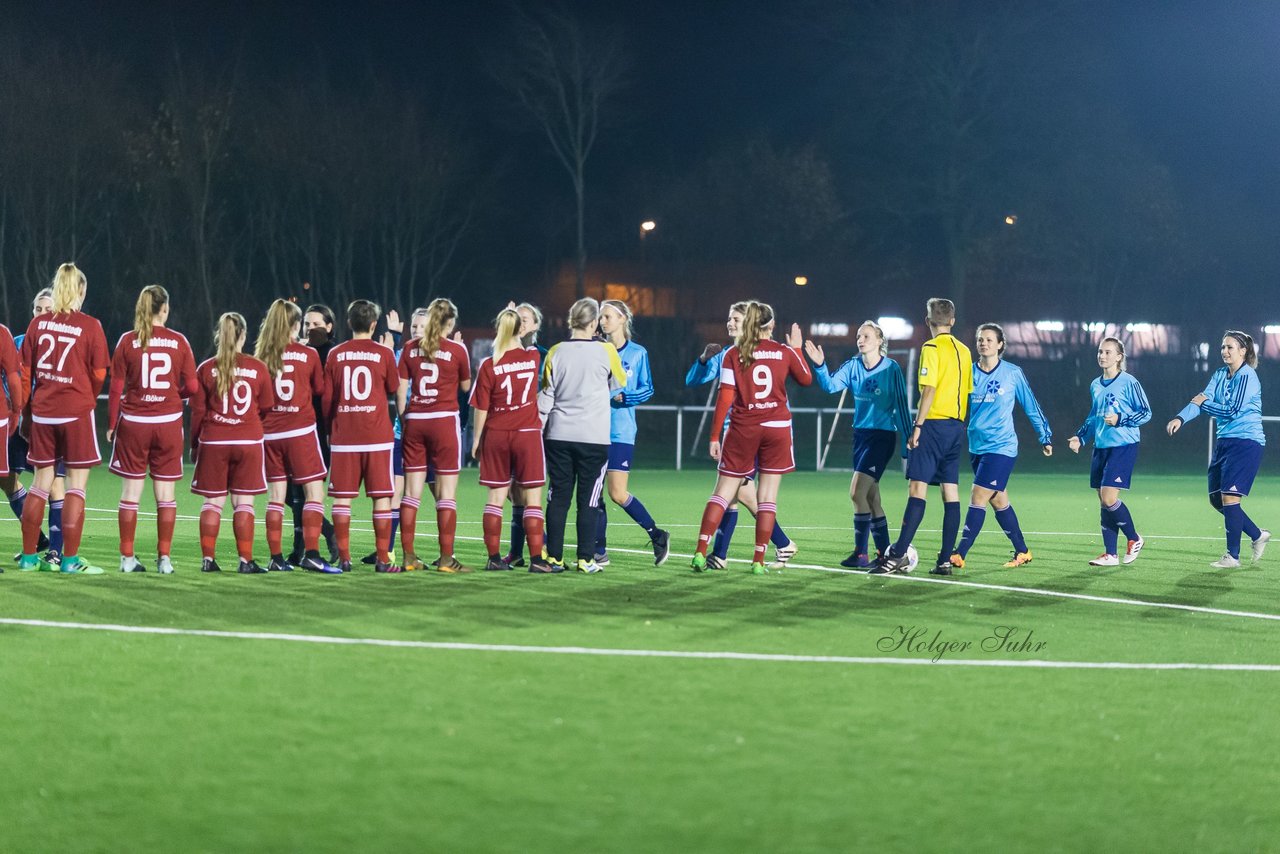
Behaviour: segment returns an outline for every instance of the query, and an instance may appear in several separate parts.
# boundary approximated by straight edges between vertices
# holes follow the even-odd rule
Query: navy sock
[[[900,556],[904,555],[923,519],[926,505],[925,499],[909,497],[905,511],[903,521],[898,540],[892,547],[894,554]]]
[[[1118,528],[1116,526],[1113,513],[1106,507],[1101,507],[1101,521],[1102,537],[1104,545],[1104,553],[1111,555],[1117,555]]]
[[[48,506],[49,526],[49,548],[61,554],[63,547],[62,514],[63,510],[63,500],[50,501]]]
[[[1011,542],[1016,554],[1021,554],[1029,551],[1022,533],[1018,519],[1011,504],[1005,508],[996,510],[995,515],[1004,532]]]
[[[395,548],[397,532],[398,532],[400,516],[399,515],[399,508],[394,508],[391,522],[390,537],[388,548],[389,551],[393,551]]]
[[[777,523],[775,518],[775,523],[773,531],[770,538],[770,542],[777,548],[785,548],[791,544],[790,538],[786,535],[781,526]]]
[[[856,555],[868,555],[868,545],[871,529],[871,517],[869,513],[854,513],[854,524],[855,540],[854,551]]]
[[[510,554],[520,559],[523,555],[525,544],[525,537],[523,521],[525,505],[513,505],[513,512],[510,529],[511,541]]]
[[[887,551],[891,543],[888,526],[887,518],[883,516],[871,518],[871,532],[876,549],[882,553]]]
[[[15,516],[20,519],[22,514],[27,492],[25,488],[19,485],[16,491],[9,499],[9,505]]]
[[[1243,526],[1242,530],[1245,535],[1249,536],[1251,540],[1257,540],[1261,535],[1261,530],[1243,510],[1243,506],[1239,504],[1237,506],[1241,508]]]
[[[944,501],[944,517],[942,535],[942,547],[939,553],[939,560],[948,560],[954,551],[961,521],[960,505],[959,501]]]
[[[1223,511],[1225,523],[1227,552],[1234,558],[1239,558],[1241,539],[1245,514],[1240,504],[1224,504]]]
[[[639,499],[632,494],[622,506],[622,509],[641,527],[647,532],[652,533],[656,526],[655,521]]]
[[[726,510],[722,517],[721,522],[716,532],[712,554],[723,560],[727,557],[732,537],[738,521],[739,510],[735,507]]]
[[[599,510],[596,536],[595,555],[602,555],[607,553],[607,524],[608,526],[607,512],[603,506]]]
[[[1117,527],[1125,536],[1129,541],[1136,541],[1139,537],[1127,506],[1121,501],[1117,501],[1110,509],[1113,515],[1114,521]]]
[[[957,551],[962,558],[966,557],[982,528],[986,517],[986,507],[971,504],[966,515],[961,540]]]

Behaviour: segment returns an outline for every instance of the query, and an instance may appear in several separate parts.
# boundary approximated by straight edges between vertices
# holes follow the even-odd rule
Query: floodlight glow
[[[1154,330],[1154,325],[1150,323],[1141,322],[1137,323],[1127,323],[1124,329],[1128,332],[1150,332]]]
[[[1090,323],[1083,324],[1084,331],[1089,332],[1105,332],[1106,324],[1102,322],[1092,322]]]
[[[796,276],[794,280],[795,285],[800,286],[805,286],[808,284],[808,280],[806,276]]]
[[[838,322],[816,322],[810,324],[809,331],[810,336],[815,337],[848,337],[849,333],[849,324]]]
[[[914,328],[905,318],[893,316],[879,317],[877,323],[882,329],[887,340],[907,340],[913,336]]]
[[[1280,324],[1270,324],[1263,327],[1264,333],[1269,334],[1275,334],[1280,333]]]
[[[1065,323],[1061,321],[1053,321],[1045,320],[1035,322],[1035,327],[1038,331],[1059,332],[1065,331]]]
[[[649,232],[653,231],[656,227],[656,222],[651,220],[647,220],[642,222],[640,226],[641,230],[645,232]]]

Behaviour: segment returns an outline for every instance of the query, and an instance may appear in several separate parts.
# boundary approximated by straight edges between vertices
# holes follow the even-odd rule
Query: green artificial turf
[[[0,689],[9,721],[0,746],[0,851],[469,850],[1269,850],[1280,840],[1280,807],[1276,807],[1279,672],[1061,669],[588,655],[333,644],[0,625]],[[1224,572],[1207,568],[1222,552],[1221,518],[1208,507],[1199,477],[1139,476],[1126,500],[1148,544],[1137,563],[1111,570],[1085,565],[1100,549],[1097,502],[1083,474],[1015,475],[1010,490],[1036,561],[1015,571],[1000,568],[1010,549],[993,517],[955,580],[928,579],[923,572],[937,547],[942,505],[934,492],[918,543],[923,567],[907,579],[829,571],[852,547],[846,474],[799,473],[785,478],[778,515],[801,550],[786,571],[756,578],[738,561],[728,572],[694,575],[686,567],[711,479],[706,472],[637,471],[631,489],[674,534],[671,562],[654,569],[641,531],[615,507],[610,514],[611,566],[601,575],[532,576],[526,573],[378,576],[365,569],[349,577],[200,575],[195,519],[180,519],[172,577],[116,574],[115,478],[94,473],[84,554],[111,571],[97,578],[7,573],[0,577],[0,618],[485,645],[915,659],[959,660],[1280,664],[1280,616],[1280,545],[1259,564]],[[478,566],[481,491],[466,474],[460,496],[459,558]],[[1212,613],[1017,592],[996,585],[1234,612]],[[1280,518],[1264,480],[1245,507],[1264,528]],[[1002,625],[1033,642],[1017,650],[982,647]],[[371,549],[368,502],[356,502],[356,554]],[[906,485],[885,482],[891,529],[901,517]],[[731,556],[750,558],[751,521],[744,513]],[[138,552],[148,564],[154,517],[142,516]],[[180,514],[195,516],[200,503],[180,488]],[[229,522],[220,548],[224,567],[234,565]],[[905,632],[933,645],[925,649],[896,644]],[[433,524],[425,523],[420,552],[431,555]]]

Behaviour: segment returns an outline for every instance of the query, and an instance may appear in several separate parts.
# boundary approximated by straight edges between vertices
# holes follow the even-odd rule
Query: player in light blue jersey
[[[851,568],[871,567],[868,545],[873,534],[877,552],[882,553],[890,546],[888,523],[881,502],[879,482],[899,446],[904,459],[907,455],[906,443],[913,428],[903,373],[899,365],[887,356],[887,342],[880,325],[868,320],[859,327],[856,338],[859,355],[847,361],[832,374],[828,371],[822,347],[806,341],[806,353],[815,366],[815,382],[827,392],[852,391],[854,400],[853,474],[850,486],[850,496],[854,506],[854,550],[840,565]]]
[[[1123,532],[1128,541],[1122,563],[1129,564],[1136,560],[1145,542],[1137,531],[1128,508],[1120,499],[1120,490],[1129,488],[1140,442],[1140,427],[1151,419],[1151,409],[1140,383],[1125,370],[1125,351],[1123,343],[1115,337],[1106,337],[1099,344],[1097,360],[1103,374],[1091,383],[1092,408],[1082,427],[1069,439],[1069,447],[1076,454],[1086,442],[1093,441],[1090,486],[1098,490],[1101,507],[1101,518],[1104,553],[1089,562],[1092,566],[1118,566],[1121,562],[1117,549],[1119,533]]]
[[[755,484],[753,478],[745,478],[734,502],[730,503],[721,520],[710,552],[707,556],[707,568],[712,569],[724,569],[727,564],[727,556],[732,536],[737,524],[739,503],[745,506],[754,518],[757,508]],[[685,377],[686,386],[692,387],[719,381],[726,351],[719,344],[709,343],[690,368]],[[769,567],[774,569],[783,567],[797,552],[798,548],[776,520],[771,540],[775,548],[775,560]],[[744,315],[747,302],[736,302],[730,307],[726,324],[726,329],[731,340],[736,340]],[[723,428],[729,427],[727,416]]]
[[[611,419],[610,446],[606,471],[606,485],[610,499],[627,513],[650,537],[656,565],[663,565],[669,554],[669,533],[659,527],[641,501],[629,492],[628,485],[637,432],[635,407],[652,398],[654,391],[647,350],[633,340],[633,315],[626,303],[619,300],[606,300],[601,304],[600,331],[616,349],[627,377],[626,386],[611,399]],[[595,552],[596,565],[607,565],[607,513],[603,504],[600,509]]]
[[[1241,501],[1249,492],[1260,467],[1265,441],[1261,417],[1261,385],[1256,372],[1257,356],[1253,339],[1244,332],[1228,330],[1222,339],[1221,354],[1224,365],[1213,374],[1203,392],[1197,395],[1167,425],[1167,432],[1172,435],[1203,411],[1216,419],[1216,441],[1208,472],[1209,502],[1224,518],[1228,551],[1212,567],[1221,569],[1238,567],[1242,534],[1247,533],[1252,541],[1252,556],[1255,561],[1261,558],[1271,534],[1257,526],[1244,511]]]
[[[1030,420],[1045,457],[1052,455],[1052,432],[1021,368],[1004,360],[1005,339],[1002,327],[994,323],[984,323],[977,328],[976,347],[979,358],[973,366],[973,390],[970,397],[968,432],[968,441],[974,477],[970,503],[958,548],[951,558],[952,565],[961,568],[985,521],[988,504],[994,505],[996,518],[1013,546],[1014,555],[1003,567],[1012,568],[1031,562],[1032,557],[1007,494],[1007,484],[1017,457],[1018,441],[1014,426],[1014,407],[1019,404]]]

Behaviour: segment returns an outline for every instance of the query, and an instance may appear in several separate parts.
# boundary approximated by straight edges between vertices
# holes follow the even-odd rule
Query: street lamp
[[[802,287],[808,285],[808,280],[806,276],[796,276],[794,279],[794,285]]]

